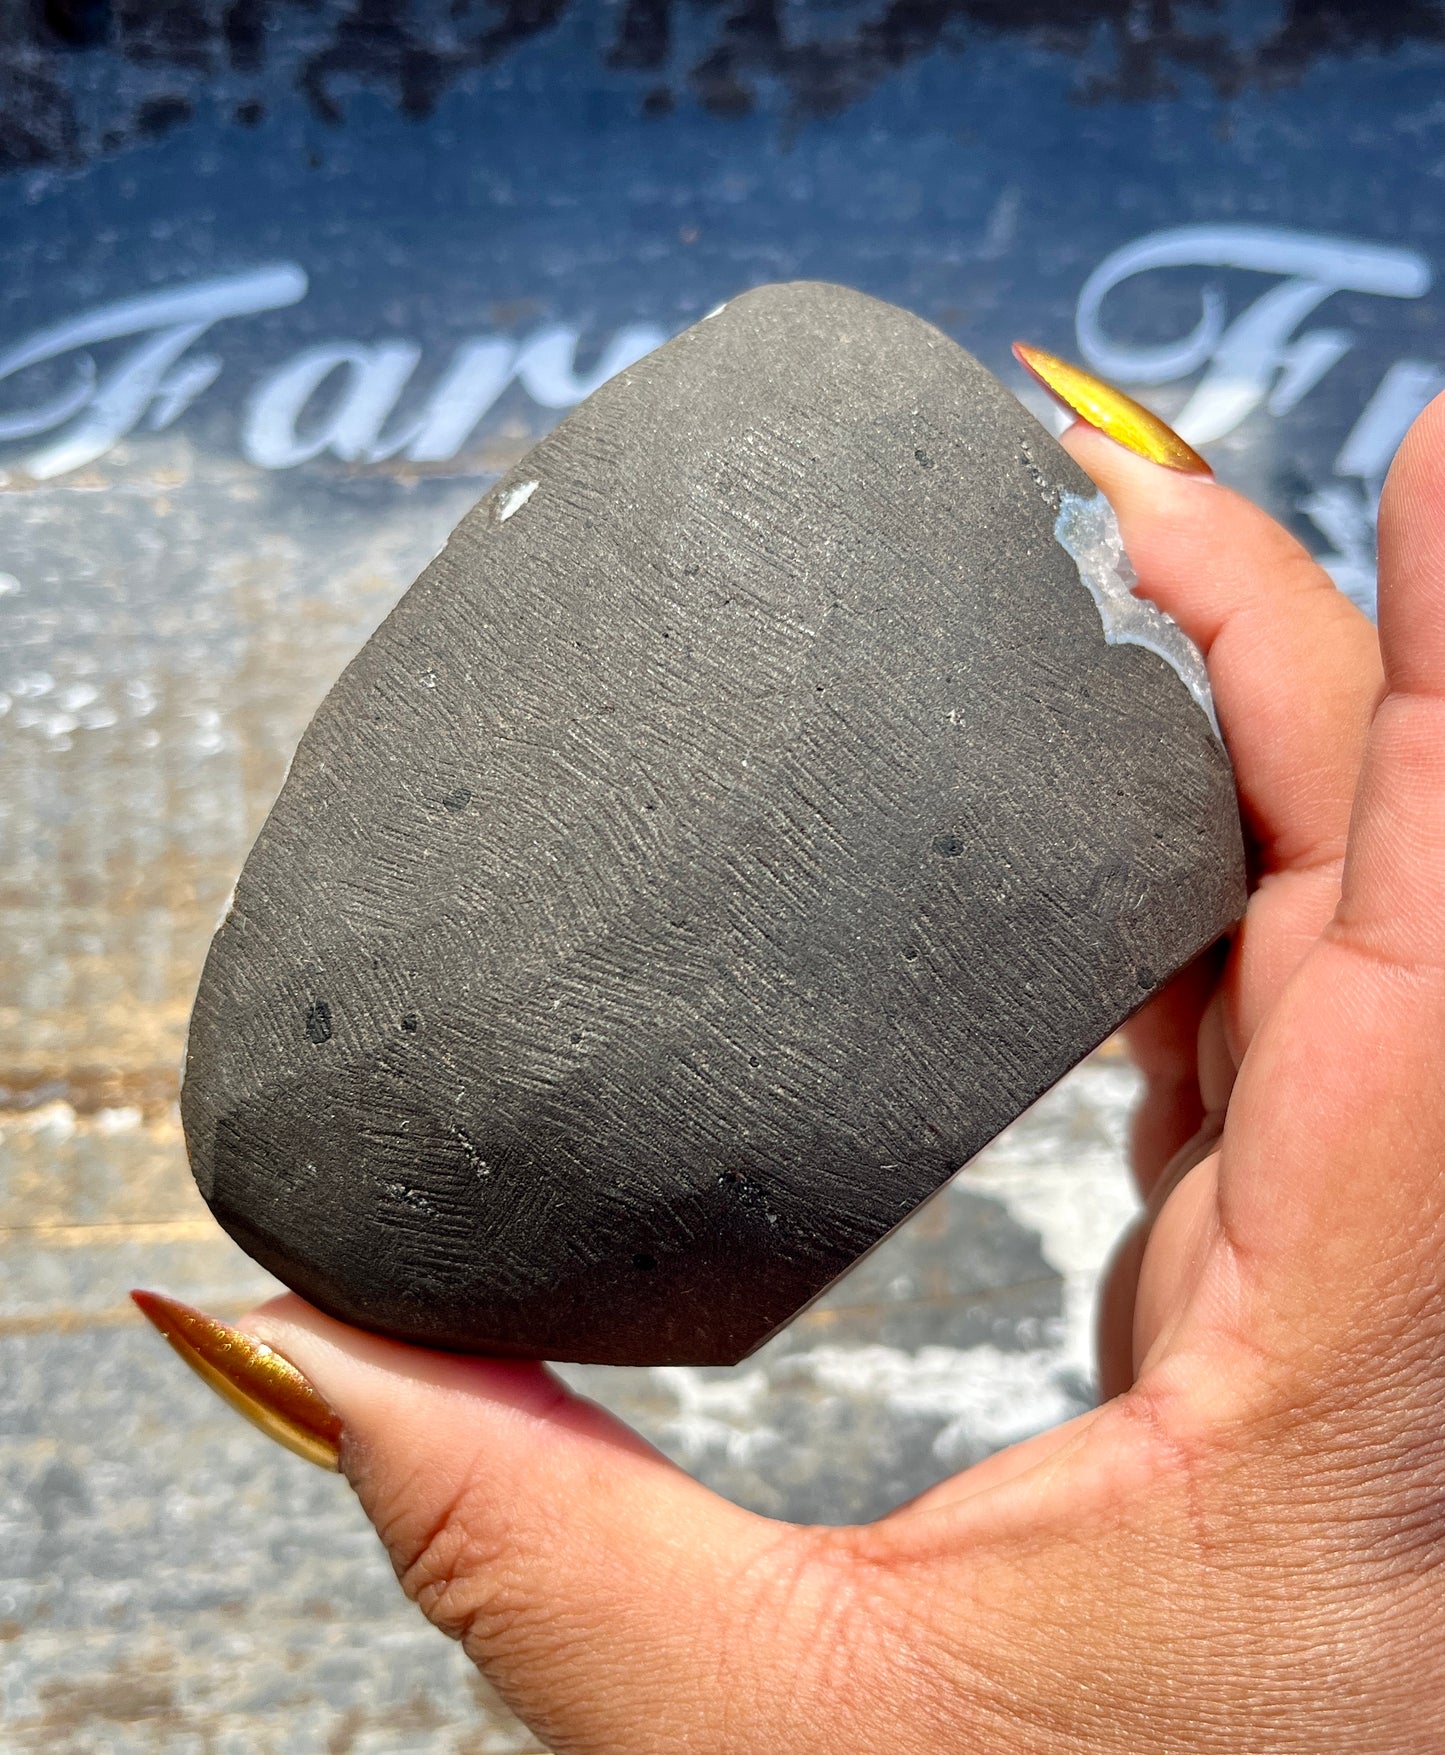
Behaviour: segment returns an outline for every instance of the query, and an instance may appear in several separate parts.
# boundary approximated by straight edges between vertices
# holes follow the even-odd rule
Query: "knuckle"
[[[530,1607],[517,1572],[518,1532],[513,1521],[503,1528],[490,1497],[477,1482],[466,1481],[458,1490],[420,1515],[412,1508],[428,1499],[404,1483],[394,1495],[395,1512],[373,1514],[405,1593],[442,1632],[468,1646],[510,1647],[526,1639],[542,1620]]]
[[[755,1556],[745,1575],[729,1580],[733,1625],[748,1632],[740,1645],[723,1642],[718,1651],[718,1697],[735,1699],[746,1690],[747,1678],[770,1673],[785,1679],[786,1698],[773,1703],[780,1714],[807,1717],[816,1711],[841,1723],[884,1688],[897,1654],[891,1648],[887,1593],[879,1589],[856,1529],[780,1528],[778,1539]]]

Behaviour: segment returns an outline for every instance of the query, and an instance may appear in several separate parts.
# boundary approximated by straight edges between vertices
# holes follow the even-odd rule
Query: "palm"
[[[315,1379],[346,1421],[348,1471],[409,1589],[436,1622],[454,1632],[558,1755],[749,1755],[785,1747],[791,1755],[943,1755],[943,1751],[1430,1751],[1445,1741],[1445,1514],[1440,1509],[1445,1468],[1445,1200],[1437,1176],[1445,1145],[1445,642],[1445,402],[1426,413],[1401,458],[1382,529],[1384,696],[1376,635],[1281,530],[1223,489],[1163,472],[1078,429],[1067,442],[1115,502],[1144,587],[1204,645],[1239,782],[1258,883],[1231,952],[1190,969],[1129,1027],[1146,1082],[1134,1150],[1149,1217],[1115,1264],[1103,1322],[1105,1404],[967,1472],[873,1526],[847,1531],[789,1529],[724,1505],[538,1369],[428,1355],[343,1330],[290,1299],[260,1316],[261,1330]],[[1182,1163],[1178,1150],[1222,1121]]]

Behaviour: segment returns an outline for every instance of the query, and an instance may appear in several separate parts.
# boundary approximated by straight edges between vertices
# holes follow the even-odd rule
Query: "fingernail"
[[[328,1470],[338,1470],[341,1419],[299,1370],[269,1346],[242,1330],[161,1294],[136,1290],[129,1295],[140,1310],[190,1368],[226,1402],[265,1434],[296,1454]]]
[[[1042,350],[1016,341],[1012,346],[1015,357],[1055,399],[1089,425],[1139,455],[1177,471],[1207,475],[1214,474],[1206,460],[1164,421],[1127,395],[1079,367]]]

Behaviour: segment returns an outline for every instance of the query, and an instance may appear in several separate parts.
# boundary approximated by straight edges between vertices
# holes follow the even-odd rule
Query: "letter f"
[[[304,297],[308,283],[304,271],[293,263],[280,264],[121,301],[45,329],[0,356],[0,382],[28,368],[96,343],[134,335],[145,336],[102,380],[89,353],[81,355],[76,381],[48,403],[16,415],[0,416],[0,439],[22,438],[49,431],[68,420],[72,423],[64,434],[26,459],[23,466],[30,476],[45,481],[94,461],[136,426],[149,407],[155,406],[158,426],[168,424],[217,376],[219,361],[197,359],[178,371],[172,370],[185,352],[217,320],[289,306]]]
[[[1259,227],[1199,225],[1154,233],[1113,252],[1089,277],[1078,300],[1077,331],[1081,351],[1091,367],[1119,382],[1163,382],[1181,378],[1203,365],[1209,366],[1186,406],[1170,423],[1193,445],[1206,444],[1230,432],[1267,398],[1272,414],[1286,414],[1348,350],[1353,340],[1347,332],[1321,328],[1296,337],[1298,325],[1336,291],[1354,291],[1393,297],[1420,297],[1431,286],[1430,266],[1419,253],[1340,238]],[[1137,274],[1165,267],[1224,267],[1288,276],[1251,304],[1226,328],[1224,298],[1216,288],[1206,288],[1201,321],[1187,337],[1162,347],[1128,347],[1105,333],[1099,313],[1107,293]]]

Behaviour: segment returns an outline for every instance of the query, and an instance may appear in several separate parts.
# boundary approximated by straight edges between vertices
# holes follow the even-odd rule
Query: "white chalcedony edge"
[[[1159,655],[1179,676],[1209,720],[1217,739],[1221,735],[1203,655],[1182,628],[1153,602],[1134,593],[1137,577],[1126,553],[1114,511],[1101,492],[1091,497],[1064,491],[1054,529],[1055,538],[1073,560],[1098,609],[1108,644],[1137,644]]]
[[[513,486],[505,491],[498,501],[497,523],[505,523],[528,502],[539,485],[538,480],[529,480]]]

